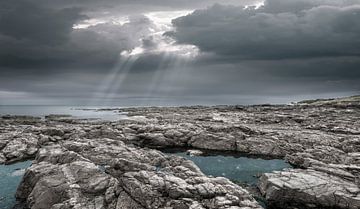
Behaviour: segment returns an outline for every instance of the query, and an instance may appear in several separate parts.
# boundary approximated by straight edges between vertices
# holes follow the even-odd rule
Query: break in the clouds
[[[63,0],[46,1],[40,0],[2,0],[0,4],[0,104],[53,103],[111,105],[188,104],[210,104],[268,102],[281,102],[305,97],[322,95],[333,96],[358,93],[360,89],[360,0],[265,0],[231,0],[219,2],[215,0],[187,1],[181,0],[153,0],[149,1],[109,0],[100,1],[86,0],[75,1]]]

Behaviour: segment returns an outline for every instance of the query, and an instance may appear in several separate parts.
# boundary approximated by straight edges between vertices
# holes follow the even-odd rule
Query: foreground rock
[[[353,97],[340,99],[308,101],[292,105],[225,106],[209,107],[130,108],[119,110],[128,113],[130,119],[113,122],[94,122],[53,116],[43,119],[28,117],[3,116],[0,120],[0,163],[10,163],[31,158],[36,159],[25,175],[17,194],[18,198],[32,208],[190,208],[260,208],[245,190],[223,178],[211,178],[204,176],[194,164],[181,158],[167,156],[153,149],[182,148],[197,150],[207,149],[228,152],[235,152],[263,156],[269,158],[283,158],[299,168],[267,174],[261,177],[259,188],[268,201],[278,209],[295,207],[316,208],[334,207],[339,208],[360,208],[358,193],[360,183],[360,97]],[[192,151],[188,154],[198,154],[200,151]]]
[[[50,208],[112,208],[116,209],[131,208],[137,209],[146,208],[162,208],[170,209],[195,208],[222,209],[229,208],[234,209],[239,208],[261,208],[246,190],[224,178],[208,178],[191,162],[179,157],[162,155],[159,151],[129,147],[120,141],[109,139],[99,139],[95,141],[86,139],[78,141],[66,141],[62,145],[48,146],[41,148],[32,166],[27,170],[23,180],[17,192],[17,197],[23,200],[29,208],[43,209]]]
[[[340,177],[309,169],[305,170],[297,169],[293,169],[285,171],[265,174],[260,178],[259,187],[261,192],[265,195],[269,205],[273,208],[288,208],[292,206],[295,208],[299,207],[302,208],[334,208],[355,209],[359,208],[360,202],[360,190],[355,182],[344,179]]]

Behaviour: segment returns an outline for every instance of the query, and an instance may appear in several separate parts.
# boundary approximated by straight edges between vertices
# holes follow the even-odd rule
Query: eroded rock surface
[[[41,148],[33,164],[26,172],[23,180],[17,192],[17,197],[27,203],[28,207],[37,209],[54,208],[112,208],[116,209],[129,208],[172,208],[176,209],[187,208],[261,208],[246,190],[224,178],[211,178],[206,176],[191,162],[177,156],[166,156],[159,151],[130,147],[120,140],[106,139],[95,139],[68,140],[58,145],[45,146]]]
[[[310,169],[303,170],[301,169],[292,169],[284,171],[276,172],[265,174],[261,177],[259,185],[260,191],[267,196],[266,198],[271,206],[275,208],[289,208],[289,206],[304,208],[348,208],[355,209],[359,208],[360,202],[360,190],[357,185],[353,181],[349,181],[339,176],[328,174]]]
[[[259,184],[260,190],[270,203],[278,208],[302,207],[313,208],[329,207],[344,208],[360,208],[359,198],[360,154],[360,97],[353,97],[336,100],[309,101],[292,105],[225,106],[209,107],[128,108],[119,110],[128,113],[129,119],[112,122],[93,122],[53,116],[40,120],[40,118],[4,116],[0,119],[0,163],[9,163],[30,158],[37,158],[27,171],[16,196],[32,208],[234,208],[261,208],[244,189],[223,178],[211,178],[203,175],[199,169],[191,162],[181,158],[167,156],[153,149],[181,147],[191,150],[205,149],[238,152],[267,157],[284,158],[299,168],[267,174],[261,177]]]

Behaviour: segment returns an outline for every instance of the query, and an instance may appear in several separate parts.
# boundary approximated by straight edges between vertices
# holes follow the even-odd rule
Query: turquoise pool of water
[[[289,168],[292,166],[283,160],[275,159],[265,159],[248,157],[228,156],[217,155],[199,156],[191,156],[186,154],[186,152],[181,152],[179,153],[174,153],[175,155],[184,157],[194,162],[201,170],[204,174],[213,176],[218,177],[225,177],[233,181],[247,184],[252,185],[256,185],[258,178],[262,173],[266,173],[274,171],[282,170],[285,168]]]
[[[23,161],[25,162],[21,162],[9,165],[0,165],[0,208],[3,209],[10,209],[15,205],[16,201],[15,196],[16,190],[24,174],[26,168],[30,166],[32,162],[30,161]]]

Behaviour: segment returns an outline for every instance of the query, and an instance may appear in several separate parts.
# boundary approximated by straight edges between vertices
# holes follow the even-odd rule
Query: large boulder
[[[13,162],[25,159],[27,158],[34,157],[35,155],[38,150],[38,137],[32,134],[24,134],[22,137],[18,137],[10,139],[6,145],[2,150],[3,155],[7,160],[7,162]]]
[[[262,194],[264,195],[270,206],[277,208],[281,208],[285,209],[290,207],[319,208],[327,208],[356,209],[360,208],[360,189],[354,181],[349,181],[339,177],[310,169],[303,170],[301,169],[289,169],[289,170],[263,174],[260,179],[258,186]]]
[[[114,178],[106,174],[97,166],[93,163],[86,161],[78,161],[72,157],[70,158],[76,161],[69,160],[64,164],[53,164],[55,158],[42,159],[46,160],[41,162],[36,162],[27,170],[19,187],[16,195],[18,199],[24,201],[29,208],[36,209],[61,208],[116,208],[117,201],[117,197],[110,193],[115,193],[118,186],[118,181]],[[50,159],[50,163],[46,161]]]

